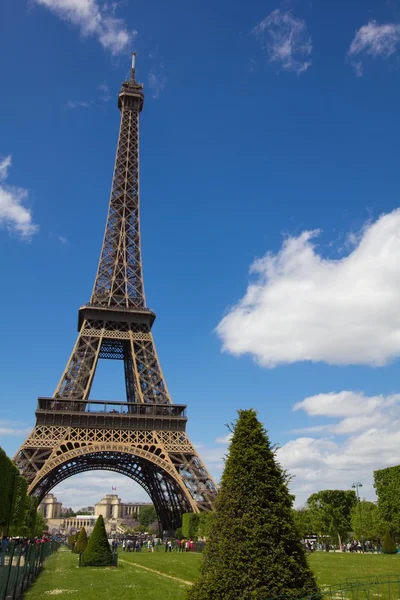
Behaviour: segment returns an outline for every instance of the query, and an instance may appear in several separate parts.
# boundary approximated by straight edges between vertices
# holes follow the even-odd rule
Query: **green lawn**
[[[344,553],[331,553],[318,552],[311,555],[309,559],[310,564],[317,578],[318,583],[320,586],[344,584],[348,580],[353,581],[373,576],[377,576],[381,578],[392,575],[396,575],[400,578],[400,554],[395,555]],[[396,600],[400,598],[400,596],[396,596]]]
[[[25,596],[27,600],[41,600],[53,596],[73,600],[109,600],[113,598],[117,600],[181,600],[185,598],[187,586],[185,582],[195,581],[202,557],[195,553],[169,553],[161,552],[149,553],[145,550],[141,553],[119,552],[119,568],[78,568],[78,558],[62,547],[59,552],[48,560],[45,568],[33,586]],[[396,575],[400,578],[400,555],[391,556],[379,555],[363,555],[343,553],[321,553],[311,554],[310,563],[317,577],[320,586],[343,584],[348,579],[352,580],[369,577],[373,575],[381,577]],[[377,590],[373,595],[385,600],[388,595]],[[400,596],[396,586],[396,593],[392,599],[399,600]]]

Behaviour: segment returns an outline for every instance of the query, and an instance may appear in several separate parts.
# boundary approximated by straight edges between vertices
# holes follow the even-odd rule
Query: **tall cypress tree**
[[[292,498],[288,490],[287,477],[277,461],[266,432],[253,410],[240,410],[235,426],[210,526],[209,539],[206,545],[200,579],[188,593],[189,600],[263,600],[283,595],[291,599],[318,594],[316,582],[307,562],[298,531],[295,526],[292,513]]]

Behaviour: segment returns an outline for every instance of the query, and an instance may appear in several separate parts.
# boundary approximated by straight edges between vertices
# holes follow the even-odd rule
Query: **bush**
[[[97,519],[96,524],[90,537],[85,551],[83,552],[81,566],[111,566],[113,563],[113,557],[107,538],[103,517],[101,514]]]
[[[78,536],[75,546],[74,551],[75,553],[79,553],[84,552],[88,544],[88,540],[85,528],[83,526]]]
[[[390,532],[388,530],[385,534],[382,547],[382,552],[385,554],[396,554],[397,550],[396,545]]]
[[[199,513],[184,513],[182,517],[182,533],[184,538],[193,539],[198,536],[199,517]]]
[[[242,410],[236,423],[212,517],[209,524],[209,538],[206,544],[200,579],[188,592],[188,600],[263,600],[283,595],[290,600],[318,594],[318,587],[306,559],[299,535],[294,523],[292,511],[292,498],[288,491],[286,474],[277,462],[266,432],[257,418],[255,410]]]
[[[68,545],[71,550],[75,549],[74,548],[74,544],[76,544],[79,534],[79,532],[76,532],[68,537]]]

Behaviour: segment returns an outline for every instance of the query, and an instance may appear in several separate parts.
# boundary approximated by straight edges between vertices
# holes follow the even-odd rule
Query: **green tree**
[[[86,548],[82,555],[82,566],[109,566],[113,564],[113,556],[109,545],[105,528],[103,516],[101,514],[97,519],[96,523]]]
[[[211,520],[213,517],[213,513],[211,512],[203,512],[199,514],[197,535],[200,537],[205,538],[209,537],[209,533],[211,524]]]
[[[68,537],[68,545],[72,551],[73,549],[74,551],[74,545],[76,544],[79,534],[79,532],[76,532]]]
[[[396,532],[400,534],[400,465],[379,470],[374,472],[374,483],[378,499],[378,507],[381,519],[386,525],[386,529],[389,529],[392,533]]]
[[[48,530],[48,526],[46,520],[43,516],[41,512],[37,511],[36,520],[33,532],[34,537],[40,537]]]
[[[182,517],[182,531],[184,538],[194,539],[198,536],[199,518],[199,513],[184,513]]]
[[[361,500],[360,505],[356,504],[352,509],[351,514],[351,528],[356,539],[360,540],[360,539],[376,541],[380,540],[383,536],[385,532],[385,524],[381,521],[378,507],[375,503],[364,500]],[[360,526],[360,511],[361,513],[361,520],[362,530]]]
[[[16,497],[15,483],[18,475],[18,469],[13,464],[4,451],[0,447],[0,471],[1,475],[0,496],[0,530],[6,531],[7,527],[11,525]]]
[[[318,534],[323,535],[327,535],[333,538],[337,537],[340,546],[342,541],[351,530],[351,512],[357,501],[356,493],[352,490],[323,490],[311,495],[307,501],[307,507],[310,511],[311,521]]]
[[[14,502],[12,515],[11,522],[11,533],[14,535],[19,535],[22,527],[23,529],[27,502],[28,504],[27,489],[27,480],[21,476],[17,476],[14,481]]]
[[[23,536],[34,537],[37,517],[37,508],[38,504],[36,496],[27,496],[25,504],[25,512],[23,525],[20,529],[19,534]]]
[[[240,410],[235,426],[210,526],[209,540],[206,544],[200,579],[188,593],[189,600],[261,600],[282,595],[290,599],[300,598],[317,593],[318,589],[313,575],[309,567],[292,515],[292,499],[287,486],[287,477],[275,458],[275,451],[271,447],[266,431],[258,420],[254,410]]]
[[[315,529],[316,525],[313,521],[312,517],[312,513],[310,509],[304,508],[299,509],[293,509],[293,517],[296,527],[302,539],[308,534],[316,533],[317,529]]]
[[[396,554],[397,552],[397,548],[393,538],[390,532],[391,531],[386,531],[385,535],[384,536],[382,548],[382,552],[385,554]]]
[[[86,531],[84,527],[82,527],[77,538],[76,544],[74,548],[74,553],[79,553],[84,552],[88,544],[88,540]]]
[[[151,506],[146,506],[142,508],[141,509],[139,513],[139,521],[140,525],[144,526],[145,528],[148,527],[156,521],[157,521],[157,513],[155,508],[152,504]]]

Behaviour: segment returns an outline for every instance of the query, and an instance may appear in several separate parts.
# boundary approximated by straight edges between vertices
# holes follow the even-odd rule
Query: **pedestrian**
[[[168,539],[166,539],[165,542],[165,552],[168,552]]]
[[[168,542],[168,548],[169,552],[172,552],[172,542],[170,539]]]
[[[153,552],[153,548],[151,540],[148,540],[147,546],[148,548],[148,552]]]
[[[126,549],[126,542],[125,538],[122,542],[122,550],[125,551]]]

